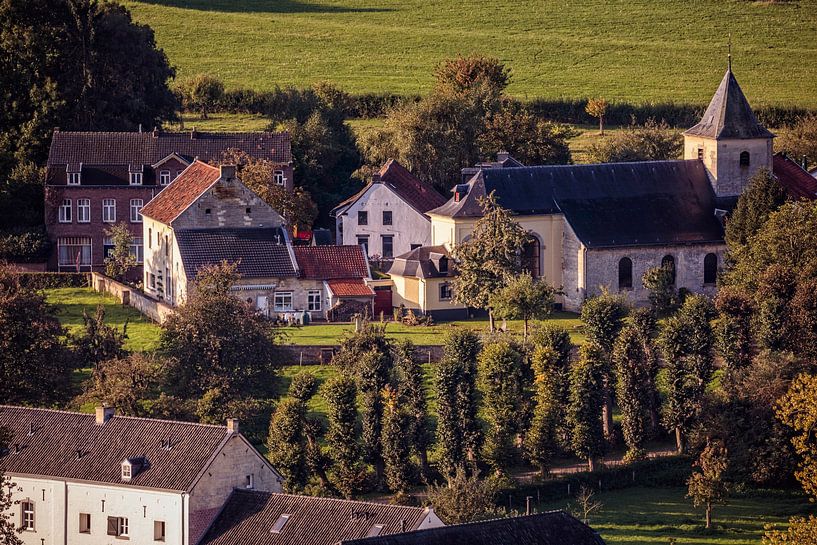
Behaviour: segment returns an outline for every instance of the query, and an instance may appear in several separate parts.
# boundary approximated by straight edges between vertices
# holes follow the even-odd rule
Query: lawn
[[[760,545],[765,524],[773,524],[782,530],[789,517],[816,512],[803,495],[779,491],[743,495],[730,499],[727,505],[713,507],[713,529],[705,530],[703,510],[693,508],[691,502],[684,497],[686,492],[685,488],[645,488],[637,487],[598,494],[598,499],[603,505],[600,511],[591,516],[590,523],[609,544],[626,545],[668,544],[673,537],[676,545]],[[565,509],[570,502],[566,500],[544,505],[542,509]]]
[[[209,132],[250,132],[267,130],[270,124],[270,120],[262,115],[256,114],[247,114],[213,113],[209,114],[207,119],[203,119],[200,114],[186,113],[182,115],[182,123],[172,123],[167,126],[168,129],[176,131],[183,130],[190,130],[194,128],[198,131]]]
[[[425,93],[433,86],[433,69],[443,58],[476,52],[497,56],[514,71],[509,93],[520,98],[605,96],[609,100],[707,103],[726,68],[726,47],[731,33],[735,71],[753,104],[817,106],[817,0],[786,2],[735,0],[644,0],[636,3],[629,0],[495,0],[485,1],[441,0],[434,2],[418,0],[125,0],[136,21],[153,27],[158,42],[182,77],[203,72],[219,76],[229,88],[273,89],[277,85],[306,85],[322,80],[335,82],[349,92]]]
[[[108,325],[112,325],[120,330],[127,322],[127,338],[124,346],[129,351],[148,351],[154,349],[158,344],[160,332],[159,326],[143,316],[136,310],[131,307],[121,305],[115,298],[98,293],[88,288],[60,288],[45,290],[47,301],[55,307],[57,316],[63,326],[67,328],[69,332],[76,333],[83,328],[83,311],[93,316],[98,305],[103,305],[106,315],[105,320]]]

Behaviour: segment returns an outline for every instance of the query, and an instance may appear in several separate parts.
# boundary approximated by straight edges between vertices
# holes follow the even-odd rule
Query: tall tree
[[[705,507],[706,529],[711,528],[713,504],[724,503],[728,489],[723,477],[728,465],[727,449],[719,442],[712,442],[706,446],[694,464],[700,471],[693,472],[692,476],[687,480],[688,490],[687,497],[691,498],[695,507]]]
[[[350,499],[360,491],[365,477],[365,471],[361,462],[361,453],[357,423],[358,412],[356,402],[357,389],[354,380],[350,377],[340,375],[327,381],[322,388],[323,394],[328,406],[328,411],[327,415],[329,423],[326,438],[332,454],[335,485],[345,498]]]
[[[534,372],[534,399],[533,416],[531,425],[524,437],[524,445],[527,458],[538,470],[541,478],[545,478],[550,468],[552,459],[557,450],[558,441],[556,436],[562,411],[562,392],[565,388],[561,383],[564,377],[563,372],[559,364],[560,355],[553,349],[539,346],[534,349],[531,362]]]
[[[555,297],[559,292],[543,280],[534,278],[526,271],[519,275],[508,279],[506,285],[488,298],[490,306],[498,317],[510,319],[523,319],[523,338],[527,342],[528,334],[528,324],[531,319],[543,320],[551,314],[555,301]]]
[[[304,432],[304,424],[306,417],[306,410],[305,403],[299,399],[288,398],[280,401],[277,406],[269,424],[269,432],[266,444],[269,459],[271,463],[281,474],[284,479],[284,489],[290,493],[296,493],[303,489],[308,479],[308,467],[306,458],[307,442]]]
[[[475,54],[468,56],[459,56],[442,61],[435,71],[437,93],[450,94],[468,99],[485,111],[493,109],[510,81],[510,70],[496,58]]]
[[[73,337],[72,342],[77,357],[81,365],[96,369],[103,362],[109,359],[127,357],[127,352],[123,349],[124,342],[127,338],[127,324],[121,332],[105,323],[105,306],[98,305],[93,318],[83,308],[83,329],[80,334]]]
[[[581,346],[579,358],[571,370],[570,385],[570,398],[567,417],[571,432],[571,448],[576,455],[587,460],[589,471],[593,472],[596,467],[596,459],[604,453],[605,443],[601,409],[604,402],[605,355],[602,348],[592,343]]]
[[[513,219],[510,211],[501,207],[492,193],[480,202],[483,213],[482,217],[475,223],[471,238],[454,247],[453,256],[456,262],[457,275],[453,279],[454,301],[473,308],[485,309],[489,312],[490,330],[494,331],[494,313],[490,301],[491,295],[507,285],[510,278],[519,274],[522,268],[520,253],[529,236],[519,224]]]
[[[113,248],[104,259],[106,275],[116,279],[122,281],[128,272],[137,266],[137,256],[131,252],[131,246],[133,243],[133,237],[127,224],[123,222],[119,222],[105,231],[106,235],[111,238]]]
[[[566,416],[566,411],[569,404],[570,394],[569,384],[570,380],[570,363],[574,346],[571,341],[569,332],[563,327],[549,323],[540,324],[534,331],[532,342],[534,349],[534,355],[538,349],[555,352],[556,356],[554,373],[558,373],[553,378],[557,387],[556,393],[557,399],[557,414],[556,418],[557,426],[556,434],[559,445],[563,449],[569,449],[568,440],[570,434]]]
[[[786,194],[782,186],[771,171],[766,168],[760,168],[751,178],[748,185],[741,194],[735,209],[731,215],[726,227],[725,238],[731,254],[738,252],[765,223],[771,214],[782,206],[786,201]]]
[[[433,484],[429,487],[428,500],[435,508],[435,512],[449,524],[457,524],[497,517],[503,515],[503,510],[497,508],[496,501],[500,491],[500,481],[493,478],[482,478],[476,473],[470,474],[461,466],[456,469],[455,473],[448,477],[446,484],[440,485]]]
[[[100,361],[94,368],[92,379],[86,388],[83,398],[97,405],[103,403],[116,408],[119,414],[141,417],[152,416],[150,405],[160,389],[166,362],[154,354],[144,354],[138,353],[129,355],[122,353],[114,357]]]
[[[363,354],[358,364],[358,387],[362,395],[362,440],[364,460],[374,466],[377,485],[381,487],[384,482],[385,468],[383,456],[382,433],[384,410],[382,391],[389,384],[390,362],[386,354],[370,351]]]
[[[394,351],[394,362],[398,395],[400,405],[404,407],[409,416],[407,428],[402,431],[408,436],[412,451],[417,455],[420,465],[420,469],[423,477],[427,477],[429,473],[427,451],[432,440],[429,428],[426,395],[424,385],[424,375],[421,367],[414,359],[415,346],[407,340],[396,343]]]
[[[599,134],[604,136],[604,119],[606,115],[608,107],[608,102],[602,97],[589,99],[585,108],[586,113],[599,120]]]
[[[411,477],[411,466],[410,455],[411,451],[410,438],[406,431],[411,425],[411,418],[405,407],[401,406],[397,392],[387,385],[382,392],[384,407],[382,433],[381,439],[386,481],[387,487],[399,497],[405,494],[409,488]]]
[[[717,351],[729,370],[744,368],[750,364],[752,359],[752,320],[754,311],[751,298],[743,289],[733,286],[723,286],[719,291],[714,301],[719,316],[715,326]]]
[[[640,342],[646,360],[647,370],[647,381],[643,387],[651,394],[647,399],[647,408],[650,420],[650,426],[653,434],[658,433],[660,425],[660,417],[661,397],[658,390],[658,375],[660,368],[655,338],[658,332],[658,324],[655,314],[648,308],[636,308],[630,314],[631,323]]]
[[[650,388],[653,384],[651,375],[652,363],[646,349],[643,337],[635,325],[627,325],[622,330],[614,346],[613,359],[616,370],[616,389],[618,405],[621,411],[624,440],[628,448],[625,459],[630,461],[642,459],[646,453],[644,446],[647,438],[647,434],[650,405],[655,396],[655,391]]]

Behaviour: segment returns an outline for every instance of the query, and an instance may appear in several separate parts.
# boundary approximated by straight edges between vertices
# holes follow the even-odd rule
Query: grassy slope
[[[728,34],[732,34],[736,73],[753,103],[817,106],[817,51],[813,38],[817,25],[817,0],[779,3],[742,0],[649,0],[634,2],[627,0],[492,0],[488,1],[358,0],[124,0],[137,21],[153,26],[159,43],[183,77],[200,71],[219,75],[229,87],[248,87],[264,91],[286,84],[306,85],[321,80],[334,81],[350,92],[385,91],[404,94],[423,93],[431,87],[433,67],[442,59],[460,53],[480,52],[497,56],[514,69],[510,93],[522,97],[583,97],[600,94],[610,99],[634,101],[669,100],[701,103],[708,101],[724,70]]]

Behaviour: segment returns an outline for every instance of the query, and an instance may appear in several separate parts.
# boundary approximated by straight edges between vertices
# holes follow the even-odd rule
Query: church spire
[[[732,72],[732,53],[731,48],[732,50],[731,32],[729,35],[728,46],[728,72]]]

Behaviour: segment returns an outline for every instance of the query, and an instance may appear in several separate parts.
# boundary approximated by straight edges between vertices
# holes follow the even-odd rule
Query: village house
[[[426,212],[443,204],[446,200],[434,188],[418,179],[392,158],[373,176],[371,181],[361,191],[344,201],[331,212],[336,219],[336,240],[338,244],[350,244],[365,245],[370,258],[378,258],[387,260],[416,248],[430,244],[430,219]]]
[[[370,307],[374,292],[365,284],[371,273],[361,246],[293,246],[281,216],[237,178],[235,167],[230,165],[216,167],[195,160],[174,182],[161,192],[142,209],[145,246],[144,285],[147,294],[173,305],[184,303],[200,268],[225,261],[236,264],[240,279],[233,288],[239,298],[244,299],[268,316],[298,322],[308,319],[322,319],[346,314],[342,308]]]
[[[138,265],[135,275],[140,278],[144,249],[141,208],[174,179],[197,158],[203,161],[218,161],[227,150],[237,149],[259,159],[269,160],[275,164],[274,182],[291,189],[293,182],[289,133],[212,133],[198,132],[194,130],[187,132],[167,132],[156,130],[149,132],[54,132],[47,164],[45,200],[45,223],[53,252],[48,264],[50,270],[71,271],[104,271],[104,258],[112,247],[112,241],[105,233],[114,223],[126,223],[133,234],[132,253],[137,257]]]
[[[431,217],[431,247],[397,256],[389,272],[394,282],[393,305],[447,317],[467,314],[466,307],[454,303],[447,283],[434,262],[469,238],[482,212],[479,200],[493,192],[499,205],[510,210],[531,238],[520,255],[524,269],[554,286],[562,286],[564,293],[557,302],[567,310],[578,311],[584,300],[605,290],[626,295],[634,304],[647,304],[648,293],[640,280],[647,269],[660,265],[671,269],[676,288],[713,295],[725,252],[723,223],[752,176],[762,167],[771,170],[792,198],[817,198],[815,180],[795,162],[771,152],[773,135],[757,119],[729,67],[700,122],[684,133],[684,160],[629,163],[516,167],[483,165],[465,182],[455,186],[447,203],[426,213]]]
[[[11,430],[9,448],[0,453],[0,468],[15,485],[11,492],[15,503],[11,508],[14,523],[22,530],[19,536],[26,545],[108,544],[125,540],[140,544],[157,543],[197,545],[235,490],[255,490],[268,493],[281,492],[281,477],[241,434],[237,420],[228,420],[226,426],[118,416],[112,408],[98,407],[95,414],[90,414],[0,405],[0,426]]]

